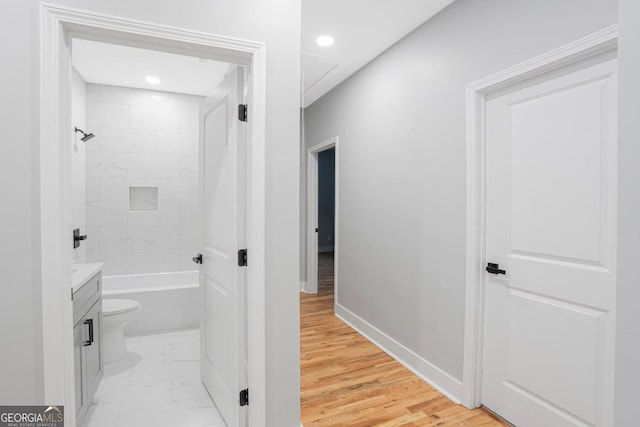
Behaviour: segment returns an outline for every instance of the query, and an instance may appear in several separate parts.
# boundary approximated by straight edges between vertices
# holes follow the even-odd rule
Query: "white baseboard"
[[[463,389],[462,382],[454,378],[414,352],[375,327],[366,321],[342,306],[336,303],[335,308],[335,315],[342,320],[378,347],[393,358],[455,403],[460,404]]]
[[[301,281],[300,284],[300,292],[306,292],[306,281]]]

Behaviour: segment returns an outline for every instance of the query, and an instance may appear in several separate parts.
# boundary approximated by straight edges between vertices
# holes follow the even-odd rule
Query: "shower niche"
[[[158,211],[158,187],[129,187],[129,211]]]

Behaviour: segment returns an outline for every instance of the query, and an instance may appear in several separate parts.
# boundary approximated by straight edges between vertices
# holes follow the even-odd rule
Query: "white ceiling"
[[[363,66],[455,0],[302,0],[302,59],[303,81],[303,105],[307,107]],[[327,33],[335,38],[335,44],[330,47],[321,47],[316,44],[316,37]]]
[[[302,102],[305,107],[311,104],[370,61],[455,0],[303,0],[302,27],[302,57],[303,85]],[[145,89],[200,95],[208,95],[215,89],[228,69],[229,64],[187,56],[84,40],[73,39],[73,65],[87,82]],[[316,44],[316,37],[327,33],[335,38],[335,44],[330,47],[321,47]],[[157,86],[145,82],[145,76],[155,75],[162,81]]]
[[[198,95],[209,95],[220,84],[230,64],[209,60],[202,60],[198,58],[149,50],[77,39],[73,39],[72,54],[73,65],[86,82],[119,86]],[[146,82],[145,78],[150,75],[158,77],[162,83],[154,85]]]

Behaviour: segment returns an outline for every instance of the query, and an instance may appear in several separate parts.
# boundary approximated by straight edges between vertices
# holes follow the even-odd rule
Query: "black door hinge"
[[[248,113],[248,109],[247,104],[239,104],[238,107],[238,118],[240,121],[247,122]]]
[[[245,390],[240,391],[239,396],[239,400],[240,406],[245,406],[249,405],[249,393],[248,389],[243,389]]]
[[[238,251],[238,266],[247,266],[247,249],[242,249]]]

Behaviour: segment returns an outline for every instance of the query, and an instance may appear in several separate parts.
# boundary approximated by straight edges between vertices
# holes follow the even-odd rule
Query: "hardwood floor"
[[[333,315],[333,253],[320,254],[319,265],[318,295],[301,294],[301,405],[302,421],[305,427],[326,426],[371,427],[379,426],[507,426],[483,409],[469,410],[452,402],[383,352]]]

